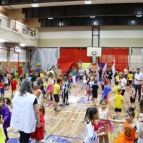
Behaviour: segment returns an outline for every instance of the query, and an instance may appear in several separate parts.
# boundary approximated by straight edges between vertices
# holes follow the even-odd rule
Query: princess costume
[[[33,138],[34,138],[39,141],[44,139],[44,128],[45,122],[43,113],[40,111],[39,112],[40,116],[40,120],[41,126],[40,128],[36,128],[36,131],[33,133],[32,133],[30,137]]]
[[[100,121],[99,120],[98,125],[99,128],[104,127],[104,131],[107,136],[109,132],[113,132],[113,127],[110,121]],[[100,118],[104,118],[108,119],[107,110],[107,109],[104,111],[103,112],[100,108],[99,110],[99,114]]]
[[[116,137],[114,141],[112,142],[115,143],[133,143],[135,138],[137,137],[136,131],[135,127],[134,129],[131,125],[130,126],[126,120],[124,123],[124,133],[123,133]]]

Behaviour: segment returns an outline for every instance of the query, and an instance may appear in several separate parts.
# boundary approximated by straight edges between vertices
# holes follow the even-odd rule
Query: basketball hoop
[[[97,62],[97,57],[101,57],[101,54],[102,48],[98,47],[87,47],[87,56],[92,57],[92,64],[96,64]]]
[[[96,51],[92,51],[92,63],[95,64],[96,64],[96,58],[97,52]]]

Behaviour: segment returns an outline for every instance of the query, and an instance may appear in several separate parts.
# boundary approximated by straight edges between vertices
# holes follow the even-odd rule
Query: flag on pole
[[[103,76],[106,72],[107,68],[107,63],[105,63],[103,68],[102,71]]]
[[[104,75],[106,73],[107,67],[107,63],[98,63],[98,69],[102,68],[102,74]]]

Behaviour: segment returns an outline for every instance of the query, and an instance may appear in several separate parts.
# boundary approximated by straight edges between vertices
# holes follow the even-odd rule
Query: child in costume
[[[125,114],[125,120],[115,120],[111,119],[110,121],[114,122],[115,123],[119,123],[117,124],[121,123],[119,124],[124,124],[124,132],[118,136],[117,136],[113,142],[114,143],[133,143],[135,138],[137,137],[135,125],[136,123],[134,121],[135,114],[134,109],[128,109]]]
[[[104,138],[105,143],[109,143],[109,137],[108,136],[109,132],[112,132],[113,131],[113,127],[110,121],[109,120],[111,117],[110,112],[107,108],[107,101],[105,99],[101,99],[100,101],[100,105],[101,107],[99,109],[99,117],[100,121],[98,122],[98,126],[99,128],[104,127],[105,136],[104,134],[104,136],[100,136],[99,139],[99,143],[102,143]]]
[[[6,143],[9,139],[7,132],[7,128],[10,127],[11,113],[8,107],[8,106],[5,105],[5,99],[4,98],[0,98],[0,115],[2,115],[2,119],[3,123],[2,121],[5,136],[6,137],[5,141]]]
[[[11,81],[11,85],[12,93],[12,97],[13,97],[16,90],[17,82],[17,81],[14,76]]]
[[[135,97],[136,95],[135,86],[136,85],[132,84],[130,86],[129,96],[130,94],[130,99],[131,107],[134,107],[135,109]]]
[[[102,99],[105,99],[107,102],[108,104],[110,100],[110,95],[111,87],[110,86],[106,86],[104,89],[103,93],[102,94]]]
[[[45,121],[44,117],[45,113],[45,109],[43,104],[39,104],[39,109],[40,119],[41,127],[40,128],[36,128],[36,131],[35,132],[31,134],[31,138],[32,138],[36,139],[36,143],[41,143],[41,140],[45,139],[44,138],[44,129]]]
[[[0,143],[5,143],[3,134],[3,130],[2,125],[4,121],[2,120],[2,116],[0,114]]]
[[[84,143],[98,143],[98,137],[100,136],[102,136],[106,133],[102,132],[103,128],[101,128],[99,130],[97,123],[96,119],[97,120],[99,119],[98,110],[97,108],[89,108],[88,111],[87,120],[89,120],[89,123],[87,123],[86,128],[86,136],[84,140]],[[100,133],[97,132],[99,131]]]
[[[69,105],[68,101],[69,89],[69,83],[67,79],[68,78],[64,78],[63,80],[63,84],[61,88],[62,90],[62,104],[59,105],[62,106],[65,104],[65,105]]]
[[[1,97],[4,97],[4,92],[5,94],[4,90],[5,92],[5,87],[4,80],[1,80],[0,83],[0,85]]]

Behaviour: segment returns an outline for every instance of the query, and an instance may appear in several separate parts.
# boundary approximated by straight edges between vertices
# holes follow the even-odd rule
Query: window
[[[22,33],[25,34],[26,34],[26,29],[24,28],[22,28]]]
[[[30,36],[33,37],[33,32],[30,32]]]

